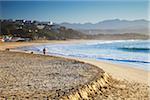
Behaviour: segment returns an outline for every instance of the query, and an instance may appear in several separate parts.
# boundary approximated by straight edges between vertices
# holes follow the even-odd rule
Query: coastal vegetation
[[[58,24],[57,24],[50,22],[42,22],[26,20],[14,20],[16,21],[10,20],[0,20],[1,29],[0,30],[0,38],[13,37],[18,37],[22,38],[17,40],[19,41],[38,40],[42,39],[47,40],[58,40],[75,39],[95,39],[108,40],[125,39],[149,39],[149,38],[148,34],[131,33],[113,34],[107,34],[103,33],[95,34],[85,34],[85,33],[74,29],[68,28],[65,27]],[[15,41],[17,41],[16,38],[12,40]],[[5,39],[8,41],[11,39]]]
[[[49,24],[49,22],[45,23],[39,22],[32,21],[34,22],[29,21],[19,20],[14,21],[10,20],[2,20],[0,21],[1,25],[1,29],[0,36],[5,36],[5,35],[14,37],[31,38],[33,40],[41,39],[56,40],[74,39],[86,38],[85,37],[85,35],[80,32],[76,31],[72,29],[66,28],[62,26],[60,26],[56,24]]]

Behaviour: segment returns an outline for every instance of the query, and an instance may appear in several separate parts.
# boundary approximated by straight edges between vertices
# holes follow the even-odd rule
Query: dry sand
[[[12,95],[18,95],[16,94],[22,95],[22,94],[26,95],[30,94],[35,94],[35,92],[42,92],[46,93],[46,92],[50,94],[60,89],[64,91],[77,86],[79,85],[83,85],[95,78],[95,76],[100,75],[101,75],[105,72],[103,70],[97,67],[87,64],[73,60],[63,59],[65,58],[47,56],[31,54],[13,52],[5,51],[0,51],[0,98],[1,96],[6,97],[8,97]]]
[[[60,57],[48,56],[37,54],[31,54],[15,52],[5,51],[0,51],[0,99],[9,100],[21,100],[19,99],[42,100],[78,100],[101,100],[99,99],[106,100],[116,100],[120,99],[141,100],[148,100],[149,98],[149,91],[150,87],[145,84],[138,83],[136,82],[120,81],[113,78],[107,74],[101,69],[93,65],[82,62],[80,62],[76,60],[72,60],[65,58]]]
[[[149,84],[150,87],[150,71],[142,70],[144,69],[133,68],[126,65],[118,64],[111,63],[102,61],[98,61],[89,59],[85,59],[71,58],[74,59],[88,63],[92,64],[96,66],[97,66],[102,69],[106,72],[113,76],[113,77],[118,79],[121,80],[125,80],[123,79],[133,82],[138,82],[142,83]]]
[[[90,78],[92,79],[92,77],[87,77],[89,73],[94,76],[95,78],[97,73],[95,69],[93,69],[94,73],[90,73],[81,72],[83,76],[87,74],[87,75],[84,79],[79,78],[80,75],[79,75],[78,71],[74,72],[74,69],[69,71],[69,72],[73,73],[73,77],[71,77],[70,81],[66,80],[69,82],[73,82],[68,84],[67,85],[67,86],[63,85],[56,85],[58,80],[51,83],[51,81],[49,85],[48,87],[46,82],[45,84],[46,84],[45,90],[43,85],[40,84],[44,82],[45,81],[47,82],[50,81],[45,78],[41,77],[37,75],[45,75],[42,73],[46,72],[44,70],[40,71],[42,67],[43,66],[51,64],[50,68],[55,63],[49,62],[48,64],[47,56],[42,59],[46,59],[44,61],[39,58],[34,60],[41,60],[39,61],[43,63],[36,62],[32,65],[31,62],[29,61],[39,55],[34,55],[34,57],[28,57],[24,60],[19,58],[22,57],[27,57],[25,56],[15,56],[16,54],[15,52],[14,55],[9,57],[9,52],[5,53],[1,53],[0,57],[1,62],[3,62],[0,69],[2,72],[5,68],[6,73],[1,74],[1,80],[3,77],[0,88],[0,94],[3,92],[7,94],[7,92],[9,93],[12,91],[8,91],[11,89],[17,92],[17,88],[23,90],[28,90],[33,92],[34,88],[33,88],[33,84],[38,84],[34,86],[36,87],[34,92],[39,95],[42,94],[37,91],[37,90],[41,88],[42,90],[42,87],[44,91],[50,91],[53,93],[52,91],[54,88],[49,88],[51,85],[50,84],[52,84],[57,86],[55,87],[55,90],[59,88],[62,89],[67,89],[68,85],[68,88],[73,87],[79,84],[84,84],[89,81]],[[81,61],[95,65],[103,69],[105,73],[106,72],[114,78],[109,79],[109,84],[106,82],[108,86],[103,88],[97,89],[99,90],[94,90],[94,94],[91,95],[91,94],[90,90],[84,89],[82,87],[81,91],[83,89],[85,93],[87,93],[89,98],[97,100],[101,99],[110,100],[118,99],[141,100],[148,100],[149,88],[148,84],[150,83],[149,77],[150,73],[150,72],[144,70],[133,68],[127,66],[98,61],[86,59],[71,58],[69,59],[74,59],[80,61]],[[7,48],[13,48],[22,46],[37,45],[45,43],[45,41],[35,41],[37,42],[25,43],[0,43],[0,50],[4,50]],[[13,78],[13,72],[10,71],[14,70],[14,69],[19,72],[21,71],[30,72],[29,76],[27,76],[26,81],[22,81],[22,83],[17,83],[17,85],[11,84],[16,82]],[[83,40],[79,41],[73,40],[75,41],[46,41],[46,43],[73,43],[88,42]],[[64,66],[70,64],[72,64],[68,62],[65,62],[65,64],[60,65],[60,67],[56,69],[59,70],[58,76],[61,72],[62,73],[59,69],[61,69],[61,66],[63,71],[63,65]],[[74,79],[74,73],[78,76],[77,78],[77,84],[74,80],[76,80],[76,79]],[[25,69],[21,69],[20,67],[23,62],[25,65],[24,64]],[[73,93],[70,98],[77,98],[73,91]],[[31,64],[32,66],[29,69],[27,65],[26,67],[26,63]],[[15,68],[11,68],[12,66],[16,66],[17,65],[19,69],[19,70]],[[40,81],[35,81],[31,80],[35,77],[35,78]],[[67,81],[65,81],[66,75],[64,79],[64,80],[61,81],[62,83]],[[12,77],[9,81],[6,77]],[[90,89],[89,86],[91,85],[85,84],[88,85],[86,88]],[[31,97],[32,97],[30,93],[26,94]],[[32,71],[36,73],[37,73],[35,76],[32,72]],[[29,79],[32,84],[28,84]],[[19,66],[17,61],[19,60],[20,64]],[[14,58],[14,62],[10,59]],[[59,58],[54,60],[54,62],[58,60]],[[43,94],[47,96],[48,95],[43,92]],[[50,56],[48,56],[48,59],[51,59]],[[36,69],[35,66],[36,66],[40,67]],[[17,79],[22,79],[18,76]],[[63,60],[65,60],[65,58],[60,58]],[[83,64],[78,63],[79,66]],[[21,73],[20,74],[14,73],[19,76]],[[77,92],[77,94],[82,94],[79,92]],[[79,97],[83,99],[82,95]],[[40,79],[44,79],[41,82]],[[92,82],[97,82],[97,80],[96,80]],[[5,82],[9,84],[5,85]],[[6,92],[5,92],[1,90],[6,90]],[[8,74],[7,72],[11,73],[11,74]],[[63,79],[59,77],[58,79]],[[50,93],[51,92],[46,92],[46,93]],[[28,55],[32,55],[34,54],[30,54]],[[7,62],[10,60],[8,64]],[[61,64],[60,62],[57,64]],[[42,74],[38,74],[39,72]],[[60,75],[61,77],[64,75]],[[22,76],[26,76],[26,73],[25,75]],[[100,71],[103,72],[102,70]],[[66,72],[65,70],[64,73]],[[118,79],[120,80],[115,80]]]

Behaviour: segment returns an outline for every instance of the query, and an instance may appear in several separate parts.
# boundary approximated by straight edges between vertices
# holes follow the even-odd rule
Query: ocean
[[[93,40],[85,43],[61,44],[49,44],[37,46],[31,46],[19,48],[19,49],[27,51],[33,51],[37,52],[42,53],[42,49],[45,48],[47,49],[47,54],[52,55],[57,55],[61,56],[72,57],[85,58],[92,59],[100,61],[104,61],[108,62],[121,64],[125,64],[129,66],[147,70],[150,70],[150,40],[115,40],[107,41],[97,40]]]

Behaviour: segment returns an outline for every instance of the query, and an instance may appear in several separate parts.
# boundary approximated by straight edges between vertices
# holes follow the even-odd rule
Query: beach
[[[0,100],[150,100],[150,25],[150,19],[148,16],[149,0],[132,0],[132,3],[128,0],[103,0],[72,0],[55,0],[21,0],[22,2],[11,0],[0,0],[0,7],[1,16],[0,21],[0,95]]]
[[[36,72],[35,67],[36,66],[38,70],[36,71],[40,70],[42,66],[47,66],[47,64],[51,64],[51,66],[50,67],[54,65],[49,59],[55,59],[54,62],[56,62],[60,65],[60,62],[58,62],[61,58],[61,64],[63,61],[63,64],[55,71],[59,70],[58,72],[57,74],[64,73],[60,71],[60,69],[63,70],[63,66],[67,65],[67,66],[74,65],[74,63],[68,63],[71,62],[78,61],[76,62],[78,66],[82,66],[82,64],[83,64],[87,65],[83,69],[80,74],[79,74],[77,70],[75,74],[74,71],[78,69],[65,68],[70,72],[71,72],[70,75],[73,74],[73,77],[77,75],[76,79],[78,79],[76,81],[70,77],[70,81],[67,81],[71,84],[62,83],[67,85],[65,86],[67,87],[62,87],[65,85],[56,85],[57,89],[55,87],[55,90],[62,88],[63,91],[65,91],[69,88],[76,87],[78,88],[78,92],[76,91],[78,94],[80,89],[86,93],[91,94],[88,90],[92,84],[96,85],[94,92],[89,98],[93,98],[97,100],[99,100],[99,98],[105,99],[109,99],[119,98],[121,99],[126,98],[133,99],[137,100],[137,99],[141,100],[143,99],[148,100],[148,98],[150,82],[149,75],[150,77],[150,72],[145,70],[134,68],[128,67],[130,66],[108,63],[110,62],[97,61],[89,59],[82,59],[70,57],[71,58],[58,57],[50,56],[46,56],[34,54],[29,54],[19,53],[12,49],[13,48],[24,46],[39,45],[50,43],[54,44],[54,43],[58,44],[75,43],[87,42],[89,40],[83,40],[79,41],[73,40],[74,41],[69,40],[71,41],[44,41],[29,42],[7,43],[0,43],[1,57],[1,67],[1,71],[6,70],[6,73],[12,70],[11,66],[18,66],[18,72],[25,71],[29,72],[29,70],[26,63],[31,64],[30,68],[32,69],[29,75],[30,76],[31,75],[33,79],[35,76],[31,73],[35,72],[38,73],[40,72]],[[12,92],[14,92],[13,88],[15,89],[13,86],[12,82],[16,83],[15,79],[11,78],[13,80],[6,81],[8,80],[2,81],[1,84],[1,90],[4,89],[9,90],[9,88],[12,88]],[[29,93],[32,89],[38,91],[37,89],[38,85],[40,87],[42,82],[41,81],[37,82],[37,87],[33,88],[31,83],[31,86],[26,84],[14,85],[18,87],[18,91],[19,89],[21,90],[25,88]],[[102,78],[99,77],[104,75],[107,79],[103,78],[105,83],[101,86],[102,85],[97,85],[97,81]],[[49,91],[51,91],[54,89],[49,89],[50,85],[46,87],[41,87],[41,89]],[[17,60],[18,60],[20,64],[24,64],[25,69],[23,70],[22,70],[17,62]],[[3,87],[5,81],[8,83],[10,82],[12,84],[8,84],[5,88]],[[1,78],[6,78],[7,75],[2,74]],[[27,80],[33,81],[33,84],[35,84],[33,80],[32,79],[30,80],[28,76],[26,80]],[[87,69],[88,68],[93,68],[90,73]],[[3,93],[3,97],[4,97],[9,94],[5,94],[8,92],[4,92],[6,93]],[[42,71],[41,71],[39,75],[43,75],[44,70]],[[67,94],[69,99],[69,95],[75,96],[75,94]],[[10,51],[5,51],[6,48],[10,48]],[[48,92],[44,92],[42,93],[46,96]],[[32,64],[31,63],[32,59],[36,63]],[[19,57],[24,57],[22,61]],[[36,77],[38,79],[42,78],[39,76]],[[58,83],[55,79],[56,83],[54,81],[53,85],[54,84]],[[40,60],[43,63],[38,64]],[[46,78],[42,80],[48,81]],[[27,92],[28,95],[35,94],[33,93],[29,94]],[[19,73],[15,75],[17,76],[18,78]],[[61,82],[67,82],[63,80],[62,80]],[[79,87],[81,86],[78,87],[79,84],[83,86]],[[23,82],[28,83],[27,81],[23,81]],[[104,73],[108,73],[105,76]],[[60,75],[61,79],[63,75]],[[80,96],[80,98],[85,98],[81,96]],[[13,59],[15,61],[12,61],[12,57]],[[22,87],[25,85],[27,87]],[[11,86],[7,88],[6,89],[7,86]],[[87,85],[89,85],[88,87],[87,89]],[[102,87],[102,89],[98,88]],[[22,94],[18,94],[17,96]],[[65,69],[64,72],[66,72]],[[83,74],[84,77],[82,77]],[[94,89],[93,86],[92,89]],[[11,64],[13,65],[8,65]],[[10,93],[11,95],[11,90]]]
[[[123,79],[121,78],[132,81],[136,81],[149,84],[150,86],[150,81],[149,77],[150,75],[150,71],[148,71],[141,69],[133,68],[126,65],[120,64],[116,64],[103,61],[98,61],[90,59],[81,59],[73,57],[68,57],[71,59],[75,59],[77,60],[87,62],[85,63],[90,63],[97,66],[101,68],[107,72],[109,73],[116,78]],[[26,46],[38,45],[49,44],[63,44],[80,43],[85,43],[89,41],[92,41],[90,40],[76,40],[60,41],[47,41],[43,40],[43,41],[25,42],[21,42],[0,43],[0,50],[5,50],[7,48],[12,48],[12,49],[14,48]]]

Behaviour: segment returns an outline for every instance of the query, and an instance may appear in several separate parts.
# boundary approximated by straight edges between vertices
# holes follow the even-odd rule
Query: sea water
[[[35,51],[41,53],[42,53],[42,49],[45,48],[47,49],[47,54],[52,55],[58,55],[72,57],[85,58],[97,60],[102,61],[106,61],[114,63],[125,64],[132,67],[135,67],[147,70],[150,70],[150,58],[149,60],[150,54],[150,40],[116,40],[106,41],[98,40],[94,40],[85,43],[81,43],[63,44],[49,44],[37,46],[33,46],[21,48],[23,50]]]

